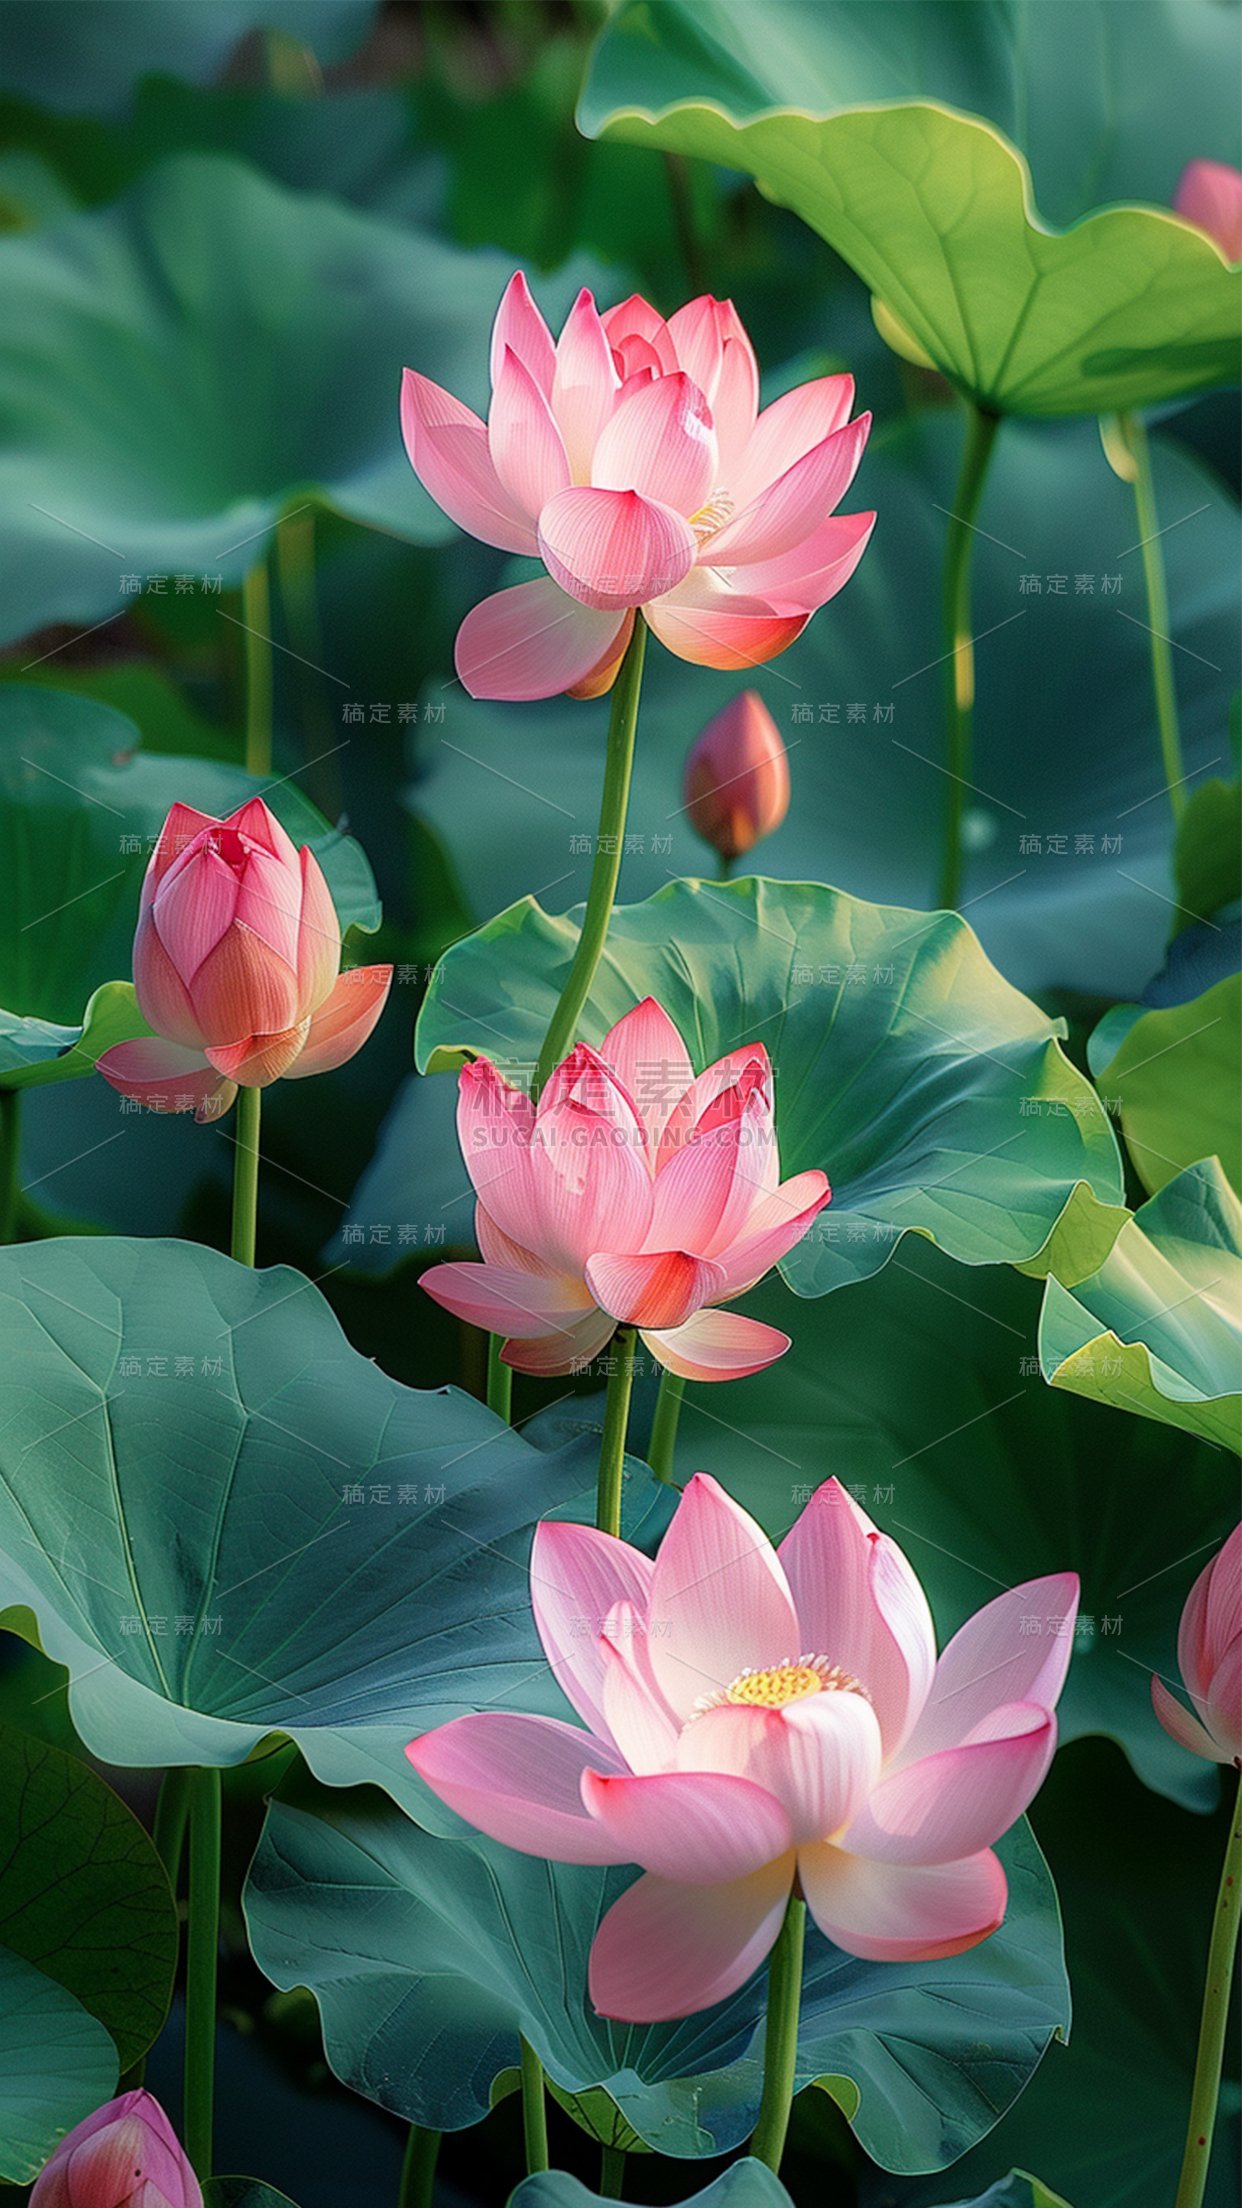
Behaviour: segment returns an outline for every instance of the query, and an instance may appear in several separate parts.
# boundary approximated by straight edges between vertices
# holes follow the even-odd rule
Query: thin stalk
[[[972,762],[972,724],[975,690],[974,653],[971,614],[971,587],[974,523],[1000,418],[968,402],[966,437],[945,547],[943,578],[943,626],[946,672],[946,763],[947,785],[938,904],[945,909],[956,907],[960,896],[962,864],[962,821]]]
[[[1213,1923],[1185,2150],[1174,2208],[1202,2208],[1211,2158],[1229,2006],[1230,1989],[1242,1909],[1242,1781],[1240,1777]]]
[[[751,2154],[779,2174],[791,2111],[795,2080],[805,1932],[805,1902],[793,1893],[770,1960],[764,2058],[764,2076],[760,2110],[750,2147]]]
[[[1145,425],[1137,413],[1120,416],[1119,429],[1133,464],[1132,480],[1146,595],[1152,682],[1163,772],[1174,819],[1179,819],[1185,803],[1185,770],[1182,752],[1172,651],[1168,593],[1149,442]]]
[[[543,2072],[538,2056],[524,2037],[520,2037],[521,2087],[526,2166],[528,2175],[549,2169],[547,2122]]]
[[[664,1368],[661,1377],[648,1449],[648,1461],[657,1478],[664,1482],[672,1482],[677,1430],[685,1386],[685,1379]]]
[[[270,595],[266,560],[260,559],[245,575],[242,586],[242,618],[245,642],[245,681],[246,703],[245,763],[247,771],[260,778],[270,775],[272,760],[272,712],[273,690]]]
[[[217,1973],[220,1904],[221,1784],[218,1768],[201,1768],[194,1771],[191,1779],[189,1899],[187,1939],[184,2123],[186,2151],[201,2183],[212,2175],[212,2155]]]
[[[0,1243],[9,1243],[16,1239],[20,1196],[21,1100],[19,1090],[0,1088]]]
[[[488,1361],[486,1398],[488,1407],[507,1423],[511,1423],[513,1369],[501,1361],[503,1338],[495,1335],[488,1335]]]
[[[161,1783],[153,1824],[152,1838],[175,1896],[178,1887],[190,1801],[192,1771],[187,1767],[169,1767]]]
[[[241,1087],[237,1101],[237,1134],[235,1140],[231,1244],[231,1255],[238,1263],[253,1266],[255,1259],[261,1104],[261,1089]]]
[[[549,1074],[569,1050],[602,953],[619,875],[624,840],[646,637],[646,625],[639,614],[613,688],[599,828],[581,933],[568,976],[540,1051],[531,1093],[537,1098]]]
[[[635,1335],[632,1327],[619,1327],[614,1338],[615,1365],[608,1382],[598,1478],[596,1525],[598,1529],[619,1537],[625,1444],[633,1376]]]
[[[600,2197],[607,2200],[622,2200],[626,2161],[625,2150],[604,2144],[602,2148],[600,2186]]]
[[[416,2124],[411,2124],[403,2162],[398,2203],[398,2208],[432,2208],[436,2168],[441,2141],[441,2133]]]

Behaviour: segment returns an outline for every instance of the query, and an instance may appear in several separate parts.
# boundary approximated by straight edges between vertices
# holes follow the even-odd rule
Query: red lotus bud
[[[749,689],[733,698],[702,730],[688,755],[684,786],[685,807],[697,832],[727,860],[735,859],[781,825],[789,808],[790,784],[786,747],[768,709],[757,693]]]

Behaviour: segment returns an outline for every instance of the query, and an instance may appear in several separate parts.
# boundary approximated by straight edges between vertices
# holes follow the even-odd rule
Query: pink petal
[[[133,953],[133,978],[139,1006],[145,1019],[158,1034],[192,1049],[201,1049],[204,1038],[186,987],[161,941],[149,910],[140,917],[135,937]]]
[[[600,317],[612,351],[628,359],[627,345],[632,341],[654,353],[661,373],[677,371],[678,363],[676,350],[664,319],[643,297],[636,293],[607,311]]]
[[[1210,236],[1229,263],[1242,262],[1242,173],[1230,165],[1207,159],[1195,159],[1186,165],[1180,178],[1173,203],[1176,212]]]
[[[1201,1722],[1176,1699],[1157,1676],[1153,1674],[1151,1684],[1152,1702],[1157,1719],[1172,1739],[1191,1753],[1207,1761],[1226,1764],[1234,1760],[1228,1750],[1214,1739]]]
[[[669,1115],[661,1138],[656,1169],[662,1172],[675,1151],[693,1135],[701,1135],[730,1116],[736,1108],[735,1090],[760,1093],[770,1112],[772,1105],[772,1078],[770,1062],[763,1044],[751,1044],[732,1049],[691,1081]]]
[[[903,1754],[907,1762],[960,1743],[1000,1706],[1024,1701],[1053,1710],[1064,1682],[1072,1651],[1079,1587],[1077,1574],[1063,1573],[1028,1582],[995,1598],[966,1621],[941,1654],[927,1700]]]
[[[866,1697],[853,1691],[824,1691],[773,1709],[724,1704],[703,1712],[684,1728],[677,1748],[682,1769],[734,1771],[762,1786],[785,1806],[798,1844],[823,1840],[838,1832],[861,1810],[880,1773],[882,1752],[878,1721]]]
[[[701,295],[685,304],[669,317],[668,332],[674,343],[679,364],[710,402],[720,375],[723,356],[722,303],[710,295]]]
[[[801,1647],[814,1649],[858,1678],[873,1702],[888,1758],[898,1750],[926,1701],[935,1665],[934,1627],[924,1592],[902,1552],[873,1523],[835,1479],[818,1488],[778,1550],[798,1611]]]
[[[291,1073],[300,1060],[311,1023],[304,1021],[281,1031],[253,1035],[231,1044],[207,1046],[206,1057],[216,1069],[241,1086],[262,1088]]]
[[[623,624],[617,614],[590,607],[560,589],[548,576],[494,593],[469,611],[458,632],[455,649],[456,671],[470,696],[503,700],[533,700],[557,695],[587,681],[606,658]]]
[[[718,1265],[679,1249],[640,1253],[598,1253],[587,1261],[586,1281],[596,1302],[622,1323],[645,1327],[677,1327],[720,1291],[724,1273]]]
[[[689,574],[698,545],[693,531],[680,514],[633,491],[574,486],[554,496],[539,516],[539,550],[556,584],[589,608],[616,612],[660,597]]]
[[[582,1798],[588,1810],[609,1836],[617,1859],[636,1862],[656,1875],[693,1886],[733,1881],[788,1853],[793,1838],[788,1815],[776,1799],[753,1781],[726,1773],[673,1771],[639,1775],[602,1773],[587,1769],[582,1774]]]
[[[373,1032],[388,998],[393,972],[391,964],[350,969],[340,974],[325,1001],[313,1015],[302,1051],[289,1072],[289,1078],[297,1079],[331,1070],[352,1058]]]
[[[192,1006],[209,1049],[252,1037],[282,1033],[298,1023],[298,987],[296,970],[254,932],[235,924],[202,962],[189,985]]]
[[[489,414],[488,431],[489,449],[499,478],[519,508],[535,523],[545,503],[571,482],[569,462],[548,399],[525,366],[511,350],[506,350]]]
[[[552,397],[553,410],[564,440],[575,482],[588,483],[594,446],[615,404],[620,384],[609,341],[589,290],[580,291],[557,344]]]
[[[220,825],[223,831],[233,830],[236,835],[278,861],[292,873],[296,870],[298,861],[297,848],[275,814],[260,796],[250,798]]]
[[[531,1598],[539,1637],[562,1691],[593,1732],[608,1740],[611,1736],[604,1718],[603,1683],[606,1657],[599,1640],[610,1613],[623,1601],[644,1617],[653,1569],[649,1560],[630,1545],[596,1529],[559,1521],[547,1521],[537,1524],[530,1555]]]
[[[528,1093],[505,1082],[491,1061],[482,1058],[463,1066],[459,1075],[456,1126],[462,1156],[476,1192],[489,1217],[512,1242],[533,1253],[545,1267],[549,1252],[544,1248],[540,1210],[536,1197],[529,1149],[536,1115]]]
[[[715,1255],[726,1276],[721,1294],[725,1299],[740,1295],[756,1283],[803,1238],[822,1209],[829,1203],[832,1194],[825,1176],[813,1168],[786,1181],[779,1189],[752,1206],[743,1236]]]
[[[777,1555],[756,1522],[708,1475],[699,1473],[689,1481],[661,1543],[652,1578],[648,1618],[651,1635],[649,1649],[654,1674],[672,1709],[686,1718],[703,1695],[726,1689],[744,1670],[769,1667],[799,1656],[798,1619]]]
[[[1056,1721],[1050,1711],[1022,1703],[1004,1713],[1008,1731],[914,1761],[882,1780],[842,1837],[842,1845],[852,1852],[887,1862],[941,1864],[976,1854],[999,1838],[1024,1811],[1044,1780],[1056,1746]]]
[[[301,888],[300,914],[295,950],[299,997],[297,1004],[300,1018],[317,1012],[331,993],[340,971],[341,929],[332,898],[318,861],[306,846],[299,853]]]
[[[613,1245],[623,1250],[642,1247],[651,1214],[652,1183],[645,1159],[643,1134],[633,1106],[609,1068],[586,1046],[580,1044],[545,1085],[529,1150],[541,1251],[567,1270],[584,1268],[589,1257]]]
[[[600,1047],[600,1056],[612,1067],[637,1108],[646,1133],[649,1154],[654,1155],[671,1111],[693,1082],[693,1067],[684,1042],[672,1019],[654,999],[647,996],[611,1028]]]
[[[1242,1635],[1238,1635],[1225,1652],[1211,1680],[1205,1712],[1207,1724],[1214,1737],[1224,1745],[1234,1760],[1242,1756]]]
[[[770,1127],[770,1117],[761,1099],[754,1099],[757,1111],[747,1111],[747,1098],[737,1085],[726,1094],[713,1125],[694,1127],[657,1169],[649,1242],[657,1247],[677,1247],[713,1254],[729,1237],[718,1232],[731,1209],[736,1187],[740,1194],[740,1209],[743,1217],[753,1208],[760,1162],[753,1145],[757,1132]],[[665,1319],[649,1323],[675,1324],[680,1322]]]
[[[747,590],[787,612],[815,612],[842,589],[855,571],[869,543],[876,517],[873,512],[832,516],[800,544],[777,558],[748,565],[743,572]]]
[[[510,280],[502,297],[493,326],[491,345],[490,373],[493,387],[499,382],[506,348],[510,349],[522,363],[545,396],[550,396],[555,368],[555,346],[545,321],[531,294],[524,272],[518,270]]]
[[[572,685],[566,694],[577,699],[590,699],[607,693],[611,688],[632,638],[635,616],[631,608],[623,617],[615,636],[592,671],[579,682]]]
[[[1217,1664],[1227,1647],[1242,1629],[1242,1525],[1238,1526],[1199,1574],[1184,1604],[1178,1634],[1178,1661],[1183,1680],[1194,1696],[1206,1697]]]
[[[483,422],[449,393],[415,371],[404,370],[401,397],[401,426],[407,454],[416,474],[432,498],[456,524],[481,541],[512,552],[530,554],[537,550],[533,525],[502,484],[493,463]]]
[[[236,1097],[236,1084],[222,1077],[202,1054],[159,1037],[141,1038],[117,1044],[100,1056],[96,1068],[115,1090],[156,1112],[169,1113],[192,1110],[199,1124],[222,1117]]]
[[[593,1308],[584,1318],[568,1330],[521,1342],[507,1342],[501,1353],[502,1361],[514,1369],[536,1377],[547,1378],[584,1370],[603,1350],[616,1330],[616,1321],[608,1314]]]
[[[215,818],[177,800],[168,812],[146,870],[142,887],[140,911],[145,912],[160,882],[172,866],[184,857],[200,836],[219,828],[222,824]]]
[[[150,908],[150,918],[178,974],[188,986],[207,957],[228,933],[235,913],[240,886],[238,874],[213,847],[205,845],[167,872]]]
[[[645,1597],[640,1610],[627,1601],[618,1602],[608,1616],[598,1645],[603,1665],[600,1692],[607,1730],[633,1772],[644,1773],[671,1768],[676,1762],[681,1727],[658,1685],[651,1662]]]
[[[749,339],[732,305],[726,302],[726,314],[733,319],[726,329],[720,375],[711,402],[715,421],[722,479],[727,483],[732,482],[756,424],[759,383],[757,362]]]
[[[608,1864],[627,1860],[605,1828],[587,1814],[581,1799],[583,1775],[620,1770],[620,1759],[611,1748],[579,1728],[555,1719],[514,1713],[484,1712],[455,1719],[410,1743],[405,1752],[422,1778],[449,1807],[491,1838],[521,1852],[562,1862]]]
[[[420,1284],[435,1301],[464,1320],[509,1340],[540,1340],[551,1334],[568,1341],[572,1329],[591,1302],[585,1293],[572,1297],[572,1285],[561,1275],[544,1276],[525,1270],[508,1271],[492,1265],[467,1262],[449,1262],[431,1267],[420,1276]]]
[[[703,556],[714,566],[733,566],[768,561],[804,543],[832,511],[853,481],[871,427],[871,415],[865,414],[830,435],[786,468],[782,475],[738,506],[731,520],[705,543]]]
[[[689,1887],[646,1874],[625,1892],[603,1919],[592,1945],[589,1969],[589,1995],[599,2015],[634,2022],[656,2022],[693,2014],[728,1997],[748,1979],[768,1955],[781,1928],[792,1881],[792,1857],[763,1866],[748,1877],[722,1885]]]
[[[616,491],[634,490],[686,517],[695,514],[711,492],[717,471],[717,452],[710,411],[700,388],[685,375],[677,373],[644,383],[621,399],[597,442],[592,461],[592,485]]]
[[[800,611],[787,612],[757,596],[743,595],[704,568],[698,567],[676,590],[642,609],[649,627],[671,653],[689,662],[731,672],[758,667],[783,652],[799,635],[810,615]]]
[[[297,970],[299,951],[299,922],[302,904],[303,870],[298,858],[288,867],[264,850],[257,849],[250,852],[239,875],[234,920],[254,932],[288,965]],[[303,855],[318,870],[313,855],[307,852]],[[340,930],[333,928],[338,940]]]
[[[642,1340],[663,1367],[682,1378],[706,1382],[738,1379],[760,1371],[784,1354],[790,1345],[790,1337],[776,1329],[732,1311],[702,1309],[674,1331],[643,1330]]]
[[[1007,1902],[1007,1880],[998,1860],[989,1850],[952,1863],[930,1866],[871,1861],[828,1844],[799,1850],[798,1871],[810,1912],[826,1937],[848,1954],[874,1961],[932,1960],[956,1955],[980,1943],[1002,1924]]]
[[[788,468],[848,422],[854,398],[854,379],[849,374],[836,374],[810,381],[782,395],[760,415],[727,483],[737,511],[745,507],[757,494],[775,482]]]

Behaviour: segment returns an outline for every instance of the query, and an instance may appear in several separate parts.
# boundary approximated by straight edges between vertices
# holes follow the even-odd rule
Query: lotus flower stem
[[[1213,1923],[1185,2151],[1174,2208],[1202,2208],[1210,2163],[1229,2010],[1230,1990],[1242,1908],[1242,1782],[1240,1778]]]
[[[645,648],[646,624],[637,618],[613,690],[599,828],[582,928],[570,971],[540,1051],[532,1092],[536,1100],[549,1074],[569,1050],[602,953],[618,879],[624,839]]]
[[[192,1772],[188,1767],[172,1767],[165,1772],[157,1800],[152,1837],[174,1895],[178,1886],[190,1800]]]
[[[625,2171],[625,2150],[604,2144],[601,2157],[600,2198],[614,2200],[622,2200]]]
[[[975,684],[971,605],[971,587],[974,523],[1000,418],[968,402],[966,440],[946,538],[943,577],[943,612],[946,677],[946,795],[943,848],[938,903],[942,908],[955,909],[960,897],[962,861],[962,820],[972,761],[972,724]]]
[[[238,1263],[253,1266],[255,1257],[261,1102],[262,1091],[256,1087],[243,1087],[238,1091],[237,1130],[235,1141],[231,1255]]]
[[[441,2132],[416,2124],[411,2124],[402,2167],[398,2208],[432,2208],[435,2176],[441,2140]]]
[[[1129,413],[1117,417],[1116,428],[1122,451],[1120,462],[1106,435],[1105,450],[1115,471],[1133,486],[1146,595],[1153,692],[1164,776],[1175,822],[1180,816],[1185,803],[1185,771],[1181,742],[1171,641],[1168,593],[1149,442],[1145,425],[1137,414]]]
[[[489,1333],[486,1398],[488,1407],[507,1423],[511,1423],[512,1411],[512,1368],[502,1361],[503,1337]]]
[[[676,1438],[685,1385],[685,1379],[665,1368],[662,1373],[647,1454],[649,1463],[658,1480],[672,1482]]]
[[[245,636],[245,670],[246,710],[245,765],[248,772],[261,778],[270,774],[272,759],[272,675],[270,594],[266,561],[261,559],[248,570],[242,584],[242,620]]]
[[[547,2121],[543,2071],[539,2057],[523,2035],[520,2039],[521,2089],[526,2166],[528,2175],[543,2172],[549,2168]]]
[[[190,1852],[187,1944],[184,2127],[187,2152],[201,2183],[212,2175],[212,2153],[217,1971],[220,1903],[221,1791],[220,1773],[215,1767],[195,1769],[190,1784]]]
[[[598,1479],[598,1493],[596,1522],[598,1529],[619,1538],[625,1444],[634,1365],[635,1332],[631,1326],[618,1327],[613,1346],[615,1361],[608,1383]]]
[[[791,1895],[769,1965],[767,2018],[764,2051],[764,2078],[760,2110],[750,2148],[752,2155],[779,2174],[790,2117],[795,2081],[804,1948],[806,1905],[796,1892]]]

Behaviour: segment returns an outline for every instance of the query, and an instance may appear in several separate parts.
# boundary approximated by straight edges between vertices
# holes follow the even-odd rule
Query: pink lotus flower
[[[146,2090],[134,2090],[114,2099],[75,2127],[62,2140],[36,2182],[30,2197],[30,2208],[202,2208],[202,2193],[197,2179],[160,2104]]]
[[[1181,1678],[1197,1714],[1190,1713],[1155,1674],[1152,1679],[1152,1698],[1156,1716],[1167,1733],[1179,1744],[1203,1759],[1225,1765],[1242,1763],[1242,1528],[1240,1524],[1197,1578],[1187,1598],[1180,1623],[1177,1650]]]
[[[378,965],[340,973],[340,926],[327,884],[311,850],[297,849],[264,801],[254,797],[223,822],[180,803],[172,806],[145,874],[133,954],[134,980],[139,1006],[155,1036],[118,1044],[101,1056],[97,1068],[115,1089],[157,1111],[193,1110],[199,1121],[219,1116],[230,1108],[239,1086],[264,1087],[279,1077],[302,1078],[341,1065],[359,1049],[376,1024],[391,984],[392,966]]]
[[[761,1044],[733,1050],[696,1078],[681,1034],[661,1007],[648,997],[612,1028],[598,1052],[580,1043],[548,1079],[537,1108],[484,1058],[463,1067],[459,1082],[458,1136],[477,1196],[476,1231],[484,1262],[439,1264],[422,1275],[422,1287],[457,1316],[506,1338],[502,1358],[517,1370],[540,1375],[565,1373],[591,1362],[621,1324],[636,1326],[653,1357],[676,1374],[702,1381],[738,1378],[769,1365],[789,1347],[789,1338],[775,1328],[717,1307],[748,1291],[800,1239],[831,1196],[826,1176],[811,1169],[780,1183],[770,1064]]]
[[[701,296],[665,320],[637,294],[600,316],[590,291],[581,291],[555,345],[520,272],[507,286],[492,333],[492,396],[487,425],[427,377],[405,370],[401,423],[408,456],[423,485],[452,520],[489,545],[542,558],[548,576],[498,593],[471,610],[458,634],[455,663],[464,686],[475,697],[534,699],[559,693],[593,696],[611,684],[639,610],[670,651],[696,663],[729,669],[759,665],[789,646],[814,612],[843,586],[860,560],[875,518],[871,513],[828,518],[855,476],[871,417],[850,421],[853,378],[835,374],[798,387],[757,415],[758,372],[753,351],[733,304]]]
[[[1056,1744],[1054,1709],[1069,1661],[1078,1580],[1067,1572],[1000,1595],[969,1620],[937,1659],[931,1615],[917,1578],[900,1550],[832,1480],[818,1490],[778,1550],[714,1480],[700,1473],[687,1486],[654,1564],[622,1541],[571,1523],[540,1523],[530,1561],[533,1610],[548,1662],[587,1729],[541,1716],[488,1712],[460,1717],[414,1741],[406,1752],[422,1777],[452,1808],[491,1837],[523,1852],[584,1865],[638,1862],[645,1872],[608,1911],[591,1947],[590,1994],[600,2014],[641,2023],[688,2015],[730,1995],[772,1949],[795,1878],[821,1931],[848,1954],[881,1961],[950,1957],[983,1941],[1003,1922],[1008,1887],[992,1846],[1038,1791]],[[1061,1632],[1030,1636],[1022,1627],[1029,1611],[1063,1618]]]
[[[1173,203],[1176,212],[1205,232],[1217,245],[1225,259],[1232,264],[1242,261],[1242,172],[1229,165],[1211,160],[1197,159],[1187,164],[1180,178]]]
[[[703,729],[688,754],[684,784],[685,809],[696,831],[728,861],[742,855],[763,837],[777,830],[787,815],[790,795],[788,756],[784,742],[766,705],[756,692],[748,689],[731,700]]]

